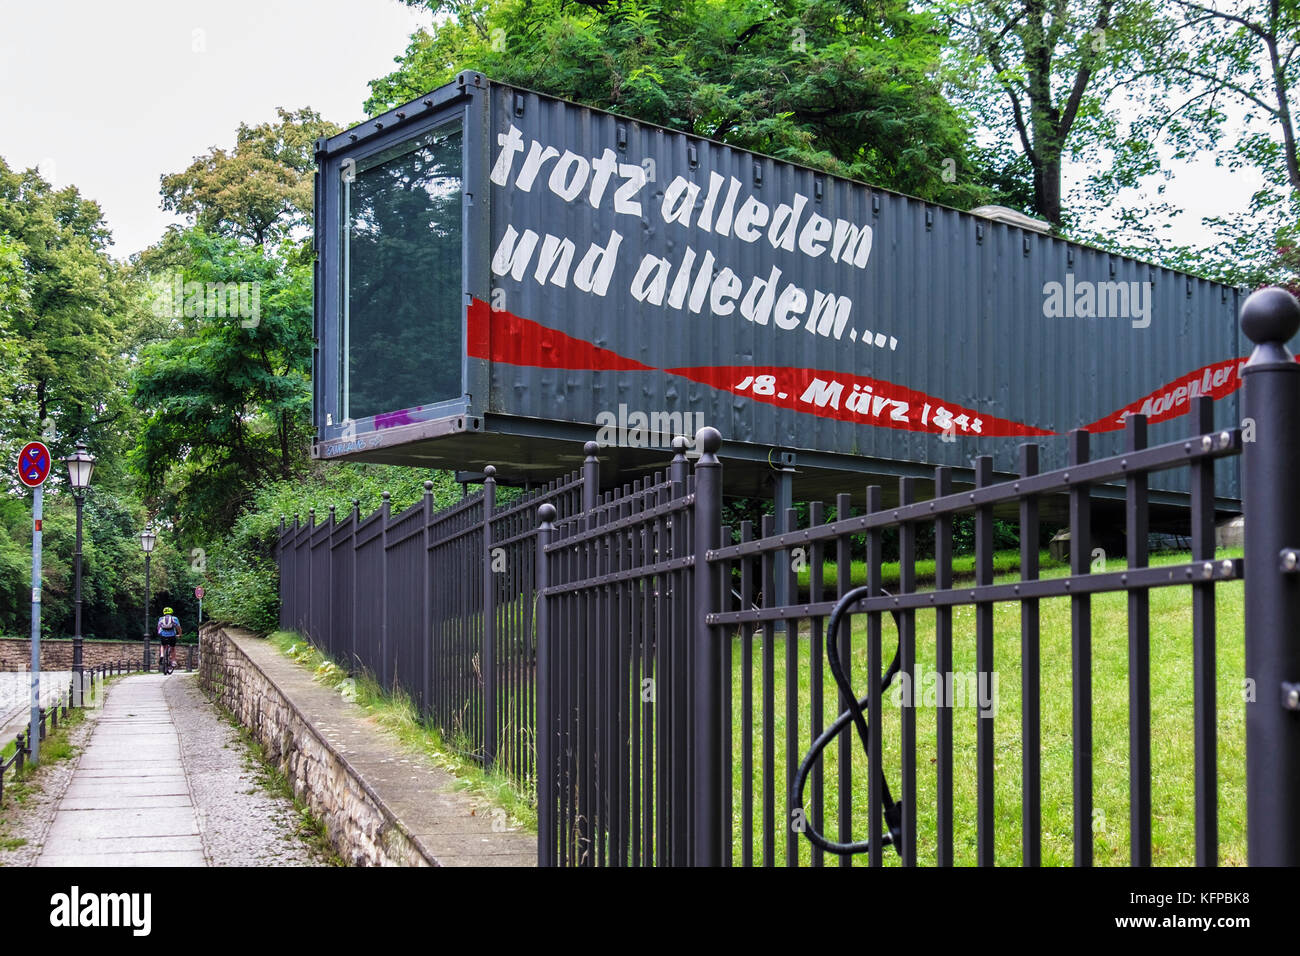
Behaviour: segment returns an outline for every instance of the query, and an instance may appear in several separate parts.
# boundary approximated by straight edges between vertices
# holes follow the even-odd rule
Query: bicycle
[[[157,623],[157,631],[161,644],[161,651],[159,660],[160,670],[165,676],[170,674],[175,670],[174,649],[182,631],[179,619],[174,615],[172,607],[166,607]]]

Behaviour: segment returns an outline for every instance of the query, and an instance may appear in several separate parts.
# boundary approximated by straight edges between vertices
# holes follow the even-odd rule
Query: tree
[[[339,130],[308,107],[295,111],[279,109],[277,122],[239,126],[233,151],[216,148],[177,174],[162,176],[163,206],[190,217],[189,226],[174,228],[136,259],[134,269],[155,291],[141,335],[147,340],[131,384],[131,397],[147,417],[131,459],[148,497],[185,537],[216,534],[232,522],[246,493],[261,481],[293,475],[304,467],[310,432],[310,377],[313,331],[310,239],[315,141]],[[238,315],[230,297],[239,292]]]
[[[124,345],[132,340],[128,304],[131,292],[123,269],[111,260],[106,251],[110,238],[98,203],[82,198],[74,186],[56,190],[34,170],[14,171],[0,159],[0,236],[5,236],[0,251],[0,343],[14,358],[8,374],[0,377],[6,391],[0,406],[0,443],[7,445],[42,434],[56,456],[70,452],[74,441],[83,435],[106,464],[99,477],[108,480],[120,480],[123,455],[131,430],[130,406],[125,397],[128,356]]]
[[[682,0],[616,0],[573,3],[566,0],[471,0],[465,3],[407,0],[412,6],[427,6],[438,15],[432,31],[417,31],[396,72],[373,82],[367,109],[376,114],[449,81],[459,69],[477,69],[494,78],[658,124],[961,207],[990,198],[969,159],[969,135],[962,115],[944,98],[942,64],[945,25],[931,14],[898,0],[861,4],[846,0]]]
[[[29,295],[18,245],[8,236],[0,233],[0,395],[6,398],[0,405],[0,436],[17,436],[24,423],[36,420],[35,408],[23,387],[21,341],[14,332],[17,308],[27,302]]]
[[[1300,71],[1300,0],[1211,0],[1206,5],[1192,0],[1174,0],[1182,16],[1177,33],[1162,51],[1156,75],[1184,101],[1166,108],[1157,130],[1167,129],[1183,155],[1200,146],[1221,147],[1228,114],[1221,101],[1229,100],[1244,109],[1244,129],[1225,145],[1228,168],[1255,167],[1264,174],[1266,185],[1252,196],[1248,220],[1212,219],[1221,241],[1202,261],[1202,268],[1221,272],[1226,279],[1256,286],[1268,283],[1300,284],[1300,163],[1293,98]]]
[[[1210,0],[1205,5],[1194,0],[1173,0],[1182,15],[1177,34],[1162,51],[1158,69],[1167,79],[1189,81],[1195,93],[1168,114],[1172,119],[1186,115],[1190,121],[1178,128],[1188,146],[1196,143],[1195,130],[1210,131],[1216,141],[1225,116],[1219,100],[1230,97],[1246,109],[1247,132],[1232,147],[1236,156],[1261,168],[1271,179],[1279,194],[1300,193],[1300,157],[1297,146],[1297,127],[1292,100],[1300,68],[1295,56],[1300,44],[1300,0]],[[1257,129],[1262,117],[1265,129]]]
[[[1124,236],[1124,250],[1232,284],[1296,283],[1300,278],[1295,250],[1300,239],[1300,176],[1293,94],[1300,63],[1295,56],[1300,40],[1300,2],[1293,0],[1172,0],[1172,15],[1152,23],[1137,52],[1140,64],[1124,85],[1131,100],[1137,104],[1125,146],[1116,161],[1094,171],[1088,183],[1098,201],[1115,198],[1121,188],[1138,186],[1140,177],[1160,170],[1155,146],[1171,148],[1174,159],[1186,159],[1210,153],[1231,171],[1253,166],[1262,173],[1266,184],[1252,196],[1246,215],[1210,217],[1203,221],[1217,233],[1217,243],[1205,250],[1171,243],[1171,226],[1181,211],[1157,200],[1139,207],[1122,204],[1118,230],[1103,238],[1113,246],[1118,236]],[[1156,180],[1157,195],[1164,185]]]
[[[21,257],[17,246],[11,237],[5,234],[0,234],[0,315],[8,315],[8,310],[16,305],[26,297],[25,285]]]
[[[315,140],[338,132],[338,128],[308,107],[297,111],[277,110],[279,122],[239,127],[233,152],[217,147],[199,157],[183,172],[162,176],[162,207],[192,217],[199,227],[212,234],[241,238],[261,246],[299,234],[311,224]]]
[[[963,101],[1005,145],[991,149],[989,156],[1005,168],[1015,168],[1016,153],[1026,161],[1032,181],[1032,211],[1059,228],[1069,219],[1062,195],[1063,166],[1068,159],[1097,153],[1099,147],[1116,149],[1136,163],[1149,162],[1148,154],[1123,140],[1108,109],[1112,92],[1141,70],[1141,54],[1157,14],[1142,0],[954,0],[946,9],[957,42],[952,49],[955,71],[969,76],[969,82],[956,86]],[[1007,150],[1006,142],[1014,142],[1016,151]]]
[[[288,239],[273,247],[250,246],[233,239],[212,237],[195,228],[184,237],[190,249],[190,265],[176,275],[180,330],[174,337],[145,347],[135,373],[130,395],[146,416],[132,460],[148,495],[188,533],[229,527],[245,492],[267,476],[290,477],[302,463],[310,431],[312,320],[311,267],[301,248]],[[234,296],[254,309],[234,310],[228,304]]]

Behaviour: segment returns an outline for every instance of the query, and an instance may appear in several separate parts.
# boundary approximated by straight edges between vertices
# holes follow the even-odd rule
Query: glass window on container
[[[343,170],[341,380],[342,420],[357,420],[384,413],[418,408],[462,397],[462,323],[462,128],[458,121]]]

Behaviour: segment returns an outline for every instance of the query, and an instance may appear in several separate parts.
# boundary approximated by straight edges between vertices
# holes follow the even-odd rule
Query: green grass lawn
[[[1181,585],[1150,590],[1150,616],[1153,864],[1190,865],[1195,861],[1191,589]],[[1122,867],[1129,863],[1129,791],[1127,599],[1123,592],[1092,597],[1094,812],[1094,863]],[[775,820],[775,865],[786,865],[786,759],[798,764],[810,738],[810,668],[824,669],[824,727],[838,714],[837,695],[822,650],[816,653],[805,621],[798,646],[799,753],[785,754],[786,649],[783,634],[774,637],[773,711],[775,802],[767,811],[762,805],[763,739],[761,631],[753,637],[754,712],[742,712],[742,641],[733,639],[733,850],[736,864],[742,863],[742,727],[753,727],[754,811],[751,821],[756,864],[763,864],[763,822],[769,812]],[[1069,865],[1073,862],[1070,601],[1062,598],[1040,601],[1042,812],[1043,865]],[[1243,588],[1239,581],[1217,586],[1219,863],[1245,865],[1245,800]],[[1021,864],[1021,729],[1020,608],[1011,603],[994,605],[994,648],[997,694],[994,730],[995,857],[999,865]],[[974,865],[976,850],[976,708],[959,706],[953,713],[955,855],[958,865]],[[922,866],[936,863],[936,708],[917,698],[918,861]],[[885,774],[896,798],[900,780],[900,709],[892,694],[886,697],[883,728]],[[974,607],[953,609],[953,670],[975,673]],[[852,769],[854,839],[866,838],[867,763],[855,734]],[[917,612],[917,671],[935,671],[935,612]],[[866,688],[866,616],[857,616],[852,629],[852,685],[860,696]],[[826,832],[836,834],[836,744],[824,751]],[[898,638],[890,615],[882,616],[884,663],[891,661]],[[1153,557],[1152,565],[1187,562],[1186,553]],[[798,845],[801,864],[809,864],[811,845],[802,837]],[[886,866],[900,863],[894,849],[886,848]],[[1043,571],[1044,578],[1066,575],[1060,566]],[[1240,550],[1220,552],[1220,556],[1240,556]],[[811,782],[805,801],[811,807]]]
[[[1019,571],[1020,559],[1019,550],[1002,550],[994,552],[993,565],[995,575],[1010,574]],[[952,568],[955,581],[959,582],[965,579],[974,580],[975,555],[962,555],[952,558]],[[918,586],[932,585],[935,578],[935,559],[919,559],[914,562],[915,578]],[[881,566],[882,586],[891,591],[898,586],[900,562],[884,562]],[[834,596],[837,586],[837,566],[832,562],[823,565],[823,594]],[[1069,566],[1053,558],[1046,549],[1039,552],[1040,569],[1044,577],[1051,569],[1063,569]],[[855,583],[865,583],[866,565],[864,560],[854,560],[851,564],[851,580]],[[797,580],[800,593],[805,598],[809,589],[810,570],[806,565],[797,571]]]

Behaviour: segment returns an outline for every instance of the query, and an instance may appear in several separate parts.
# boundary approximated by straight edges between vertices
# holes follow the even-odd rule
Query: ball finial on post
[[[600,446],[596,441],[589,441],[584,444],[584,452],[588,459],[594,459],[596,456]]]
[[[720,449],[722,442],[721,433],[715,428],[711,426],[705,426],[696,433],[695,442],[702,455],[712,458]]]
[[[423,487],[425,494],[431,494],[435,483],[431,480],[426,479],[423,483]]]
[[[684,489],[687,482],[689,471],[688,459],[685,453],[689,442],[683,437],[678,436],[672,439],[671,446],[674,452],[669,468],[670,480],[675,483],[681,483]]]
[[[542,524],[549,524],[553,523],[557,516],[557,510],[552,503],[546,502],[539,506],[537,513],[538,520]]]
[[[494,465],[488,464],[484,470],[485,478],[494,480],[497,470]]]
[[[1247,298],[1241,309],[1241,328],[1254,343],[1277,342],[1286,343],[1300,328],[1300,302],[1288,291],[1279,287],[1268,287],[1256,291]]]
[[[1242,306],[1240,314],[1241,329],[1256,346],[1247,364],[1259,364],[1265,362],[1291,362],[1294,358],[1285,345],[1300,329],[1300,302],[1288,291],[1279,287],[1266,287],[1251,294]]]

